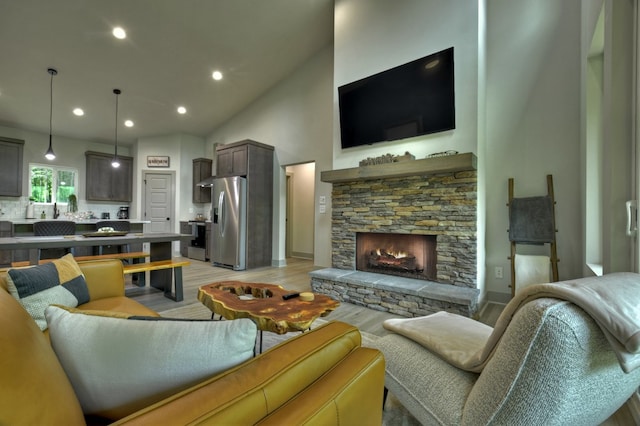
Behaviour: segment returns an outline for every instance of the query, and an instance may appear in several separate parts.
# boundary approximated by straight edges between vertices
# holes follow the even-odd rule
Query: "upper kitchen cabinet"
[[[85,154],[86,158],[86,197],[87,201],[107,201],[132,202],[133,162],[133,158],[119,155],[120,167],[116,168],[112,167],[111,163],[113,155],[104,153],[87,151]]]
[[[0,196],[20,197],[22,194],[23,149],[24,141],[10,138],[0,137]]]
[[[203,158],[197,158],[193,160],[192,201],[194,203],[211,203],[211,187],[203,187],[196,185],[200,182],[212,176],[212,165],[213,161],[211,159]]]
[[[240,176],[244,176],[247,174],[248,152],[248,145],[244,141],[240,142],[216,147],[217,158],[216,177]]]
[[[268,145],[251,140],[244,140],[238,142],[216,146],[216,177],[239,176],[246,176],[250,173],[259,176],[268,173],[272,173],[272,170],[265,170],[266,167],[273,169],[273,147]]]

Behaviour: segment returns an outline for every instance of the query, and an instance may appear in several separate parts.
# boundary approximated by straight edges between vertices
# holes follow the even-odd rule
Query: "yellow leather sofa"
[[[381,424],[382,400],[384,381],[384,358],[378,350],[361,347],[361,336],[356,328],[340,322],[333,322],[294,338],[250,360],[119,420],[114,424],[216,424],[279,424],[313,424],[324,425]],[[14,425],[27,424],[85,424],[104,419],[87,418],[83,414],[74,391],[47,338],[17,300],[7,292],[6,273],[0,273],[0,424]],[[108,310],[138,315],[157,316],[155,312],[125,296],[121,261],[107,260],[80,263],[89,291],[90,301],[77,308],[83,310]]]

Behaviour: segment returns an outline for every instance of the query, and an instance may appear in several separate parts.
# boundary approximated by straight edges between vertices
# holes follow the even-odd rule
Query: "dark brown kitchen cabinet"
[[[192,228],[188,221],[181,221],[180,224],[180,233],[183,234],[192,234]],[[190,244],[190,240],[181,240],[180,247],[180,252],[182,257],[188,257],[188,247]]]
[[[247,174],[248,164],[248,157],[249,145],[243,140],[240,145],[232,144],[217,146],[217,162],[216,175],[217,177],[238,176],[244,176]]]
[[[246,265],[247,269],[264,266],[270,266],[272,261],[272,228],[273,206],[273,177],[274,147],[251,140],[242,141],[223,145],[216,146],[216,177],[241,176],[246,177],[247,192]]]
[[[192,203],[211,203],[211,187],[201,187],[196,184],[207,178],[212,176],[212,165],[213,161],[211,159],[203,158],[195,158],[193,162],[192,186],[193,190],[192,195]]]
[[[19,197],[22,195],[23,150],[24,141],[16,139],[0,137],[0,196]]]
[[[205,249],[205,256],[206,260],[210,260],[211,258],[211,222],[207,222],[206,225],[206,230],[205,234],[206,238]]]
[[[120,164],[119,168],[114,168],[111,164],[114,155],[104,153],[87,151],[85,154],[86,158],[86,197],[87,201],[108,201],[131,202],[132,198],[133,166],[133,157],[118,156]]]
[[[4,238],[13,236],[13,223],[10,221],[0,221],[0,237]],[[12,258],[12,250],[0,250],[0,266],[5,267],[11,266]]]

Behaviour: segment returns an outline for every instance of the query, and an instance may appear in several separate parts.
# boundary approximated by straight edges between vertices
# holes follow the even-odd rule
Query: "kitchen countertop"
[[[148,220],[130,219],[103,219],[95,218],[93,219],[86,219],[72,220],[77,224],[94,224],[101,221],[117,221],[121,220],[130,222],[132,224],[143,224],[152,223]],[[13,224],[22,225],[26,225],[45,220],[70,220],[62,217],[60,217],[57,219],[48,218],[44,219],[36,219],[14,218],[16,219],[6,218],[2,220],[11,221]]]

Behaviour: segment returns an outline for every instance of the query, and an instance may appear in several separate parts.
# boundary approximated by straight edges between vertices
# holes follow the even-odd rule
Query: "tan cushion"
[[[420,344],[446,361],[459,368],[468,369],[468,364],[473,364],[480,356],[492,332],[493,328],[477,321],[458,315],[442,311],[431,315],[421,317],[405,319],[388,319],[383,322],[384,328],[404,336]]]
[[[106,313],[104,317],[95,311],[88,313],[77,310],[70,312],[57,306],[49,306],[46,311],[51,343],[74,388],[85,414],[93,414],[116,420],[128,415],[217,373],[226,370],[251,358],[253,354],[257,329],[254,323],[248,319],[229,321],[193,321],[121,319],[113,317],[113,313]]]

